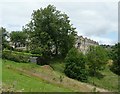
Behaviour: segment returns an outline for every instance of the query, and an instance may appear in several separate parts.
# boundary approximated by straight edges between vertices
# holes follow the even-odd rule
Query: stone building
[[[83,52],[84,54],[89,50],[90,46],[95,46],[99,45],[98,42],[92,40],[87,38],[85,38],[82,36],[76,36],[76,40],[75,47],[79,49],[79,51]]]
[[[20,50],[26,50],[26,48],[27,48],[25,44],[24,45],[19,42],[16,43],[16,44],[12,42],[10,40],[9,43],[10,47]],[[16,45],[16,48],[15,46]]]
[[[75,47],[79,49],[79,51],[83,52],[84,54],[89,50],[90,46],[95,46],[99,45],[98,42],[92,40],[85,37],[85,38],[82,36],[76,36],[75,39],[76,37]],[[11,42],[9,42],[9,45],[14,48],[17,49],[23,50],[27,50],[27,46],[25,45],[20,45],[19,41],[17,44],[16,42],[16,46],[15,48],[15,44]],[[54,45],[52,50],[56,50],[55,49]]]

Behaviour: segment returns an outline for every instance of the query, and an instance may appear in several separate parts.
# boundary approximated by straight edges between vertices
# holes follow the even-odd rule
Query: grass
[[[8,89],[14,87],[14,90],[27,91],[38,92],[36,91],[43,92],[74,92],[72,91],[79,92],[77,91],[82,92],[86,91],[87,92],[91,92],[91,87],[88,87],[87,84],[82,83],[76,80],[71,79],[65,76],[65,74],[63,73],[65,65],[64,66],[63,60],[56,60],[51,63],[50,66],[41,66],[37,65],[34,63],[19,63],[7,60],[3,60],[3,85],[6,90],[6,88]],[[104,88],[111,91],[117,91],[118,87],[117,83],[118,83],[117,75],[116,75],[113,73],[107,68],[103,71],[102,70],[102,74],[105,75],[104,77],[100,79],[93,77],[92,77],[88,79],[88,83],[93,84],[93,80],[95,85],[99,87]],[[33,73],[37,74],[38,77],[30,74]],[[19,71],[18,69],[25,70],[26,72]],[[60,82],[60,77],[64,77],[61,79],[64,81]],[[112,80],[111,78],[112,76]]]
[[[106,69],[100,72],[104,75],[104,77],[99,79],[95,77],[93,77],[89,78],[89,83],[93,84],[100,87],[104,88],[111,91],[118,91],[118,76],[112,72],[110,71],[108,67],[106,67]]]
[[[106,66],[105,70],[101,71],[101,73],[105,76],[103,78],[99,79],[95,77],[89,77],[88,82],[89,83],[102,88],[112,91],[118,91],[118,76],[111,71],[110,71],[108,66]],[[58,63],[60,62],[55,62],[50,65],[55,69],[55,70],[59,72],[63,72],[65,67],[65,64],[62,62]]]
[[[72,91],[72,90],[58,86],[42,80],[43,79],[36,78],[38,77],[33,77],[24,73],[18,72],[14,70],[13,71],[10,67],[14,68],[13,69],[17,67],[18,68],[25,68],[27,69],[32,68],[31,71],[33,68],[37,68],[40,67],[35,64],[21,63],[16,63],[11,61],[5,60],[3,60],[3,69],[2,71],[3,75],[2,79],[3,83],[3,87],[4,91],[10,90],[15,91],[33,92],[68,92]]]
[[[2,59],[0,59],[0,82],[2,82]]]
[[[53,61],[51,64],[50,62],[50,65],[55,71],[61,72],[59,73],[64,73],[65,64],[63,64],[65,63],[61,60],[57,61]]]
[[[13,87],[15,91],[16,90],[23,90],[25,92],[60,92],[60,91],[62,92],[67,91],[71,91],[51,84],[45,82],[41,80],[34,77],[33,77],[23,74],[15,72],[11,71],[13,70],[6,69],[4,70],[3,71],[3,83],[8,84],[6,85],[10,87],[4,87],[7,89],[11,87]]]
[[[99,87],[112,91],[118,91],[118,76],[111,71],[110,71],[108,66],[106,66],[105,70],[101,71],[101,73],[105,76],[103,78],[99,79],[95,77],[89,77],[88,79],[88,83],[92,84]],[[64,70],[65,64],[62,62],[58,63],[60,62],[55,62],[50,65],[56,70],[54,71],[63,72]]]
[[[41,66],[37,65],[33,63],[19,63],[7,60],[3,60],[3,88],[7,89],[6,90],[10,88],[11,90],[14,86],[14,91],[19,91],[38,92],[36,91],[43,92],[90,92],[91,90],[91,88],[87,87],[86,84],[84,84],[78,81],[71,79],[67,77],[62,73],[58,71],[52,69],[49,65]]]

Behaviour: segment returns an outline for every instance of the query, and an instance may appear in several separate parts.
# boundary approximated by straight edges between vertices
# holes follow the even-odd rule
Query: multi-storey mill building
[[[92,40],[87,38],[83,38],[83,36],[76,36],[76,40],[75,47],[79,49],[79,51],[83,52],[84,54],[89,50],[90,46],[95,46],[99,45],[98,42]]]

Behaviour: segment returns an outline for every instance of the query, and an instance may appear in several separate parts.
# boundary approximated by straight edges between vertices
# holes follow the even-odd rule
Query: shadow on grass
[[[99,79],[102,79],[106,76],[99,72],[93,72],[95,73],[90,73],[90,76],[95,77]]]

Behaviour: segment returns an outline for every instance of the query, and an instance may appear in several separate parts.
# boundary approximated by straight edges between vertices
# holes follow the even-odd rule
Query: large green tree
[[[18,45],[21,46],[25,46],[26,44],[26,40],[27,36],[26,38],[26,33],[21,31],[14,31],[10,33],[10,40],[14,43],[15,49]]]
[[[45,55],[46,54],[51,53],[56,55],[60,54],[64,56],[65,56],[71,47],[73,47],[74,41],[74,37],[76,33],[75,30],[70,23],[69,17],[64,13],[62,13],[55,8],[54,6],[50,5],[48,5],[45,9],[41,8],[33,12],[31,21],[24,27],[24,29],[28,34],[30,39],[31,45],[30,45],[31,50],[34,49],[34,50],[38,48],[38,46],[40,50],[41,48]]]

